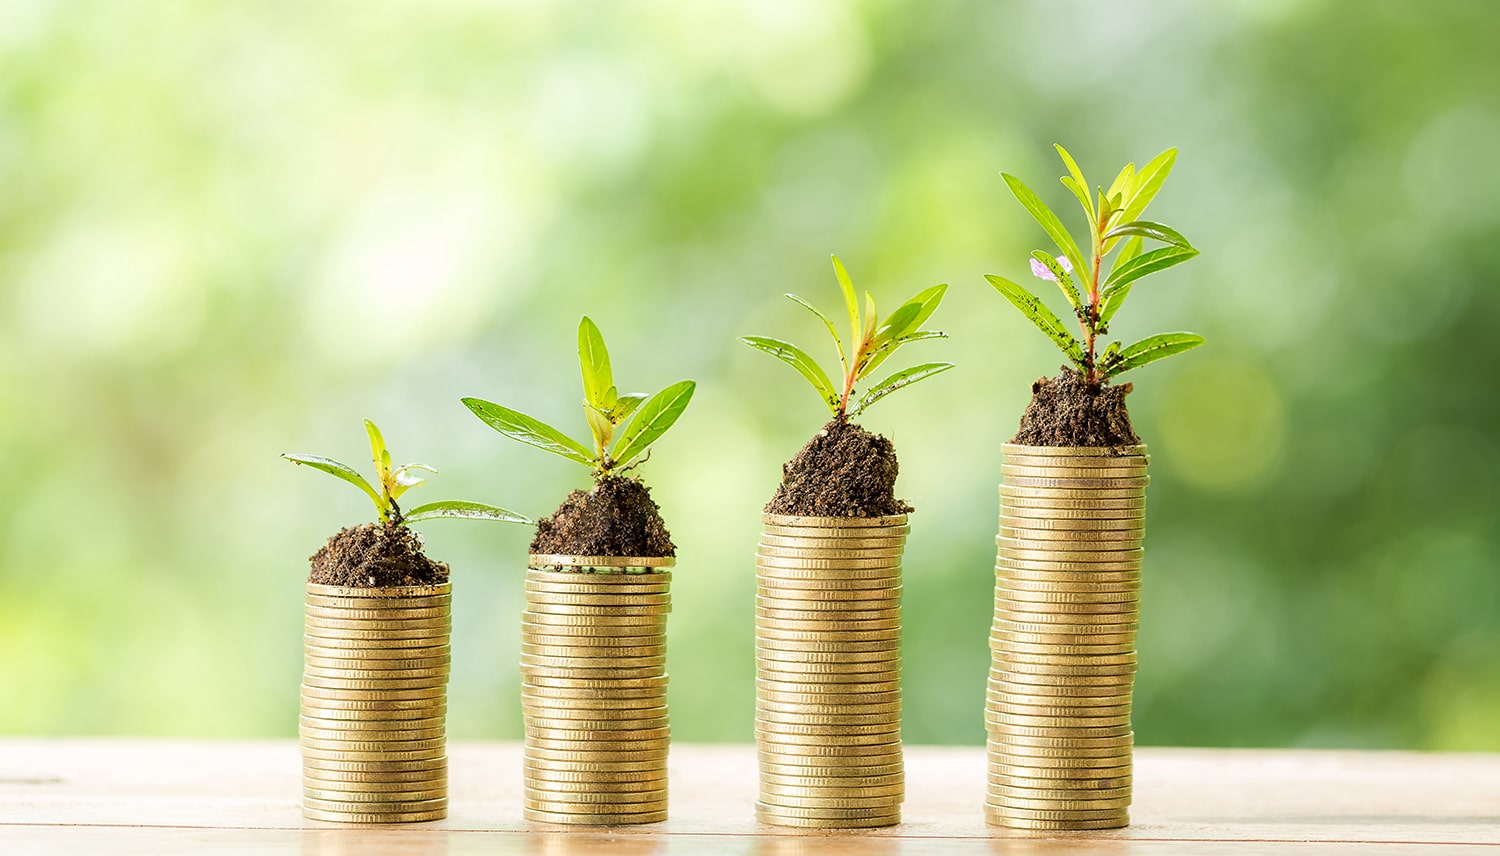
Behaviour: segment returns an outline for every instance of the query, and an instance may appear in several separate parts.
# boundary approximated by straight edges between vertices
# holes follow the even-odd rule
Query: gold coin
[[[312,821],[358,824],[378,824],[433,821],[444,819],[448,816],[448,807],[426,811],[398,813],[367,813],[351,811],[325,811],[303,806],[303,817]]]
[[[807,807],[776,805],[757,800],[756,807],[758,813],[768,817],[842,820],[847,819],[869,819],[899,817],[899,806],[884,804],[877,807]]]
[[[301,689],[303,697],[311,699],[321,698],[343,700],[387,701],[432,699],[444,697],[446,690],[441,686],[399,690],[353,690],[331,689],[321,687],[304,685]]]
[[[902,555],[904,548],[901,544],[877,547],[871,546],[859,546],[859,542],[850,542],[849,546],[814,547],[810,545],[802,544],[783,546],[768,544],[764,536],[757,546],[757,555],[766,557],[820,559],[835,560],[868,558],[899,559]]]
[[[780,807],[791,806],[796,808],[845,810],[852,809],[860,810],[872,808],[882,808],[887,810],[899,807],[903,799],[902,794],[886,794],[868,797],[795,795],[769,791],[763,787],[760,794],[760,801],[769,805],[776,805]]]
[[[1056,635],[1064,637],[1100,640],[1100,644],[1116,644],[1119,640],[1105,637],[1135,638],[1138,621],[1119,622],[1114,621],[1098,622],[1086,621],[1082,623],[1024,620],[1007,617],[994,623],[992,632],[1034,635]],[[1017,618],[1030,618],[1030,614],[1023,614]]]
[[[315,798],[304,796],[303,802],[304,808],[327,812],[353,811],[372,814],[430,812],[447,806],[447,796],[442,796],[424,800],[413,800],[397,799],[386,801],[355,801],[339,799],[332,800]]]
[[[988,782],[988,793],[1003,798],[1070,801],[1075,800],[1128,800],[1132,794],[1132,786],[1106,787],[1092,782],[1062,783],[1051,783],[1025,779],[1011,780],[991,773]]]
[[[427,712],[445,705],[447,700],[443,697],[420,699],[372,700],[360,699],[338,699],[304,696],[303,701],[307,707],[320,710],[375,711],[402,711],[406,710]]]
[[[385,781],[362,779],[347,780],[337,779],[328,779],[305,776],[303,782],[304,792],[309,789],[325,792],[340,792],[352,794],[376,794],[383,793],[406,794],[447,788],[447,774],[445,770],[433,771],[436,775],[420,780],[396,781]]]
[[[648,625],[615,625],[597,626],[585,624],[575,625],[554,625],[533,622],[530,615],[524,615],[521,624],[522,632],[538,638],[565,640],[597,640],[596,644],[652,644],[665,639],[665,620]]]
[[[1091,654],[1079,655],[1056,653],[1048,646],[1025,646],[1015,645],[996,652],[997,661],[1038,665],[1083,666],[1113,666],[1136,665],[1137,655],[1134,651],[1106,654]]]
[[[904,765],[899,756],[889,760],[877,758],[830,759],[826,760],[807,756],[777,756],[774,752],[758,754],[758,767],[762,776],[811,777],[852,780],[859,782],[891,776],[904,776]]]
[[[846,660],[829,662],[794,660],[784,656],[786,652],[769,653],[762,651],[757,653],[756,660],[758,665],[765,669],[782,673],[818,675],[832,674],[839,675],[864,674],[890,672],[899,669],[900,656],[870,661]]]
[[[1029,778],[1069,778],[1083,780],[1116,780],[1130,777],[1132,769],[1132,756],[1128,754],[1115,756],[1043,756],[1015,754],[1003,751],[1003,747],[989,746],[988,768],[991,774],[999,774]]]
[[[899,700],[885,703],[849,705],[830,703],[786,703],[760,697],[757,701],[756,711],[761,718],[774,721],[793,722],[802,722],[810,724],[869,723],[892,721],[898,717],[902,708]],[[810,695],[809,700],[819,697]]]
[[[1061,623],[1106,623],[1106,616],[1115,616],[1116,621],[1127,623],[1138,621],[1139,601],[1085,602],[1071,602],[1037,601],[1013,599],[1009,591],[1001,590],[996,593],[996,618],[1017,620],[1027,622],[1038,622],[1048,620],[1042,616],[1049,616]]]
[[[1040,456],[1050,458],[1099,458],[1107,460],[1117,460],[1146,456],[1147,446],[1143,444],[1123,446],[1085,446],[1081,447],[1039,446],[1016,443],[1004,443],[1001,449],[1007,460],[1012,456]]]
[[[675,557],[634,557],[543,554],[530,554],[529,559],[528,577],[537,574],[569,575],[589,577],[596,576],[648,576],[654,574],[668,576],[671,572],[665,569],[675,566]]]
[[[999,733],[991,729],[986,740],[1004,755],[1010,757],[1021,756],[1076,760],[1080,758],[1128,758],[1133,739],[1129,734],[1118,737],[1085,738],[1081,737],[1069,738],[1058,737],[1054,738],[1032,737]]]
[[[1134,684],[1134,671],[1092,673],[1085,671],[1075,671],[1065,674],[1030,671],[1021,664],[997,663],[994,668],[1001,673],[1001,680],[1009,684],[1028,684],[1046,686],[1081,686],[1127,688]],[[1114,689],[1111,694],[1118,694],[1123,689]],[[1030,667],[1034,668],[1052,668],[1050,667]]]
[[[308,637],[304,643],[304,655],[327,659],[385,661],[386,660],[423,659],[438,657],[448,657],[451,653],[451,646],[446,643],[420,647],[350,646],[326,645],[319,639]]]
[[[1028,787],[1040,790],[1076,788],[1083,789],[1127,790],[1132,787],[1129,767],[1101,769],[1001,767],[991,766],[987,774],[989,786]]]
[[[536,611],[527,609],[522,615],[523,622],[538,626],[555,625],[563,627],[581,626],[598,629],[600,633],[608,632],[605,628],[618,627],[630,627],[634,633],[652,633],[657,632],[656,628],[664,626],[667,619],[665,611],[657,614],[595,613],[585,614],[565,613],[550,611]]]
[[[530,646],[523,646],[521,662],[525,665],[549,668],[570,669],[639,669],[665,666],[666,656],[660,653],[631,656],[623,651],[612,654],[607,653],[600,656],[575,655],[570,648],[559,646]]]
[[[555,788],[572,785],[623,789],[627,786],[648,786],[655,787],[654,782],[666,782],[667,774],[665,765],[653,765],[614,771],[580,770],[568,764],[555,769],[547,766],[549,762],[541,762],[541,766],[526,764],[525,779],[529,786]]]
[[[523,686],[549,687],[561,689],[596,690],[642,690],[651,689],[664,690],[668,679],[666,675],[631,677],[574,677],[567,674],[554,675],[537,673],[535,674],[523,674]]]
[[[806,526],[802,527],[788,527],[772,525],[762,525],[762,537],[768,537],[799,541],[811,539],[823,541],[859,541],[873,539],[904,539],[910,532],[910,526],[906,525],[871,528],[854,528]]]
[[[892,717],[883,722],[867,724],[811,724],[782,722],[758,717],[755,726],[757,731],[772,735],[795,735],[844,737],[880,735],[887,737],[900,734],[900,723]]]
[[[832,703],[840,696],[852,696],[864,697],[878,694],[899,693],[901,688],[900,675],[877,675],[873,680],[857,680],[870,676],[863,673],[851,676],[814,678],[810,676],[783,675],[762,669],[757,672],[757,688],[768,693],[779,693],[797,695],[805,699],[812,695]]]
[[[1118,704],[1090,705],[1076,705],[1038,704],[1044,697],[1012,695],[1000,695],[987,692],[987,709],[990,713],[1026,717],[1068,717],[1087,720],[1130,716],[1131,710],[1129,696],[1123,697],[1124,701]]]
[[[901,605],[898,599],[875,601],[836,601],[820,602],[815,600],[797,601],[773,598],[758,594],[756,598],[757,615],[790,621],[807,620],[811,621],[824,620],[846,621],[863,620],[899,620]]]
[[[534,618],[540,615],[591,617],[656,617],[664,619],[671,609],[670,604],[640,605],[619,604],[597,605],[585,605],[554,603],[541,603],[528,598],[526,609],[527,615]]]
[[[1130,733],[1130,717],[1128,713],[1124,715],[1080,717],[1070,716],[1012,714],[988,709],[984,715],[987,726],[999,733],[1033,736],[1056,736],[1060,737],[1083,736],[1100,736]]]
[[[1018,662],[1006,652],[995,652],[995,668],[1006,673],[1009,678],[1020,676],[1038,676],[1042,678],[1064,678],[1106,676],[1115,677],[1124,676],[1129,677],[1134,675],[1137,669],[1135,664],[1094,665],[1090,664],[1078,664],[1070,665]]]
[[[643,774],[655,771],[656,774],[665,775],[666,763],[665,755],[650,760],[628,759],[607,762],[594,760],[560,760],[542,757],[536,757],[527,752],[522,762],[527,776],[538,775],[542,772],[568,773],[577,775],[588,774],[594,775],[627,773],[636,774]]]
[[[1141,537],[1145,529],[1145,517],[1125,518],[1110,517],[1042,516],[1038,513],[1017,515],[1007,508],[999,517],[999,525],[1003,528],[1011,528],[1028,532],[1085,533],[1107,537],[1113,532],[1126,537]],[[1077,510],[1064,510],[1067,515],[1077,515]]]
[[[451,612],[449,604],[426,607],[409,607],[403,605],[370,609],[328,607],[307,602],[305,609],[305,617],[341,621],[360,621],[431,620],[446,621]]]
[[[755,734],[763,749],[767,751],[781,751],[784,747],[813,748],[824,748],[841,752],[858,748],[884,747],[888,750],[899,748],[901,739],[899,729],[892,730],[888,725],[885,730],[872,733],[850,733],[847,727],[835,728],[832,733],[793,733],[770,730],[757,723]]]
[[[1039,571],[1015,568],[1005,564],[996,564],[997,584],[1014,585],[1019,584],[1023,587],[1034,587],[1046,585],[1058,585],[1067,586],[1080,584],[1122,587],[1127,586],[1139,586],[1142,572],[1138,569],[1126,571],[1097,571],[1075,572]]]
[[[588,657],[609,656],[619,652],[633,651],[640,653],[621,654],[625,656],[661,656],[667,653],[665,635],[651,636],[622,636],[556,635],[536,633],[527,628],[522,630],[523,652],[526,648],[547,649],[552,653],[597,652],[580,654]],[[540,653],[537,651],[529,651],[525,653]]]
[[[342,680],[429,680],[446,678],[450,669],[446,664],[417,668],[372,669],[356,668],[321,667],[306,663],[304,667],[304,676]]]
[[[304,635],[304,650],[326,652],[323,656],[385,656],[394,657],[409,656],[413,651],[419,656],[430,650],[450,649],[448,634],[432,636],[392,639],[388,638],[356,638]]]
[[[440,610],[438,615],[428,616],[411,616],[389,615],[385,617],[362,618],[320,614],[309,609],[304,613],[304,626],[308,629],[383,631],[427,631],[446,630],[451,627],[451,613],[447,610]]]
[[[837,570],[873,570],[878,569],[899,572],[901,565],[901,556],[881,557],[822,558],[810,557],[804,558],[792,557],[770,556],[761,552],[756,552],[755,559],[757,567],[770,569]]]
[[[758,649],[763,659],[780,663],[822,663],[832,665],[839,665],[857,663],[890,663],[900,660],[901,654],[899,647],[872,651],[807,651],[789,650],[762,645]]]
[[[899,614],[890,617],[850,619],[832,618],[783,618],[770,611],[757,607],[756,612],[757,631],[769,631],[815,633],[863,633],[889,631],[900,632]]]
[[[391,690],[412,690],[446,686],[447,676],[443,675],[433,678],[409,679],[350,679],[328,678],[303,673],[302,685],[308,687],[316,687],[328,690],[378,691]]]
[[[903,792],[905,787],[905,773],[899,772],[876,776],[855,775],[851,776],[822,776],[810,773],[791,775],[773,774],[762,771],[759,780],[762,787],[825,789],[830,790],[851,790],[856,791],[866,788],[888,789],[893,792]],[[808,768],[796,768],[803,771]]]
[[[544,716],[556,721],[559,727],[564,723],[598,721],[603,720],[631,724],[654,720],[665,720],[669,712],[664,704],[651,707],[625,709],[558,705],[549,700],[523,699],[523,713]],[[569,725],[570,728],[588,727]]]
[[[351,729],[336,727],[342,723],[299,724],[299,733],[302,738],[324,742],[365,743],[400,743],[410,741],[422,741],[445,738],[445,727],[441,719],[430,722],[404,720],[399,723],[413,726],[408,728],[386,729]]]
[[[1002,557],[998,557],[996,565],[997,576],[1001,576],[1014,574],[1019,575],[1024,572],[1102,574],[1100,573],[1140,574],[1142,562],[1138,561],[1115,562],[1107,561],[1074,562],[1070,561],[1033,561]]]
[[[523,663],[519,670],[524,680],[535,679],[548,680],[608,681],[637,680],[665,677],[664,670],[661,665],[638,668],[557,668],[527,665]]]
[[[807,639],[788,639],[768,633],[757,632],[756,644],[766,650],[797,652],[845,653],[888,651],[900,650],[901,641],[899,636],[863,641],[852,641],[837,639],[829,639],[813,634]]]
[[[540,641],[530,634],[523,634],[521,650],[525,655],[567,659],[615,659],[631,661],[646,659],[665,661],[666,647],[664,640],[656,640],[656,644],[644,645],[613,645],[579,644],[560,641]]]
[[[1057,810],[1037,809],[1006,806],[999,808],[1007,818],[1016,818],[1028,820],[1073,821],[1107,820],[1122,817],[1123,808],[1113,808],[1093,810]]]
[[[371,803],[412,803],[447,798],[448,790],[445,783],[440,786],[418,790],[394,791],[345,791],[324,789],[304,784],[303,798],[321,803],[346,803],[345,808]]]
[[[525,749],[526,759],[535,762],[598,763],[663,762],[666,758],[666,750],[613,751],[553,750],[529,745]],[[615,741],[631,737],[630,733],[626,732],[622,735],[609,735],[609,732],[598,732],[602,741]],[[652,738],[652,736],[666,737],[666,729],[660,729],[660,733],[642,732],[642,738]]]
[[[302,760],[304,769],[367,773],[401,773],[447,769],[447,759],[443,756],[427,759],[396,760],[390,761],[344,761],[304,755]]]
[[[617,699],[567,698],[541,696],[528,692],[523,692],[522,705],[540,710],[556,711],[556,715],[561,718],[583,718],[587,715],[628,716],[667,715],[666,698],[664,692],[651,697]]]
[[[905,545],[905,536],[836,538],[786,536],[763,533],[758,546],[785,549],[825,549],[848,550],[881,549],[899,549]]]
[[[529,582],[525,588],[528,605],[599,606],[617,606],[665,607],[670,604],[671,596],[665,592],[641,592],[633,590],[611,590],[601,594],[590,592],[565,591],[559,592],[532,586]]]
[[[1113,523],[1128,527],[1145,525],[1146,510],[1143,502],[1134,507],[1096,508],[1055,503],[1042,499],[1001,496],[1000,519],[1028,520],[1037,522],[1058,521]]]
[[[667,568],[676,561],[672,558],[646,559],[647,564],[658,566],[647,573],[582,573],[575,571],[552,571],[533,568],[528,570],[525,578],[529,581],[571,584],[579,581],[591,585],[617,585],[628,588],[640,585],[656,585],[670,582],[673,573]],[[618,559],[608,559],[607,562],[616,562]]]
[[[1002,509],[1026,507],[1070,510],[1085,510],[1096,512],[1141,510],[1145,508],[1145,488],[1130,488],[1113,490],[1050,488],[1005,484],[1000,487],[1001,505]]]
[[[1107,634],[1133,633],[1138,629],[1139,611],[1080,613],[1061,608],[1042,611],[1012,610],[1010,600],[997,601],[994,626],[1002,629],[1043,628],[1040,632],[1067,633],[1086,636]]]
[[[666,751],[670,746],[670,738],[660,738],[648,740],[582,740],[571,738],[556,739],[549,736],[552,732],[529,726],[525,743],[527,747],[555,751],[609,753],[644,751]]]
[[[1102,699],[1106,703],[1112,703],[1113,699],[1123,696],[1129,696],[1133,683],[1092,685],[1086,682],[1048,685],[1020,683],[1009,681],[1009,676],[1003,673],[997,675],[992,671],[987,690],[1018,695],[1047,696],[1060,699],[1064,698],[1078,699],[1081,704],[1083,699]]]
[[[1086,657],[1100,655],[1117,655],[1137,652],[1133,634],[1116,634],[1127,641],[1111,644],[1092,644],[1100,640],[1095,637],[1054,634],[1015,634],[992,630],[988,639],[993,650],[1026,651],[1045,651],[1053,654]],[[1066,643],[1058,640],[1071,640]]]
[[[1036,464],[1007,459],[1002,464],[1002,475],[1010,476],[1070,481],[1081,479],[1103,479],[1114,480],[1139,478],[1147,474],[1148,466],[1144,460],[1128,460],[1115,462],[1113,466],[1081,465],[1074,465],[1071,461],[1051,462]]]
[[[340,707],[304,700],[302,706],[302,716],[311,719],[335,721],[339,722],[352,721],[399,720],[403,721],[429,719],[440,719],[445,715],[447,707],[446,702],[439,704],[416,708],[369,709]]]
[[[756,811],[756,818],[759,823],[790,828],[829,830],[880,828],[901,824],[901,815],[898,809],[888,816],[867,818],[795,818],[776,815],[758,807]]]
[[[583,594],[600,595],[607,594],[627,597],[637,595],[662,595],[668,593],[671,587],[668,581],[639,582],[626,585],[610,582],[596,582],[591,578],[579,579],[559,582],[529,578],[524,581],[524,590],[558,594]],[[607,580],[612,576],[622,575],[592,575],[598,578]],[[580,578],[584,575],[568,575]]]
[[[419,598],[441,596],[451,596],[452,586],[450,582],[419,586],[353,587],[332,586],[312,583],[306,583],[306,591],[309,596],[340,597],[376,598],[389,602],[410,598]]]
[[[619,702],[622,707],[639,706],[653,706],[665,703],[665,680],[658,686],[631,687],[627,686],[608,686],[592,688],[583,688],[567,686],[544,686],[523,682],[522,692],[538,699],[558,699],[576,703],[603,702]]]
[[[900,567],[841,569],[795,569],[771,567],[758,565],[756,569],[757,580],[760,584],[770,586],[797,583],[809,586],[837,586],[852,588],[899,584],[902,578]]]
[[[383,738],[370,739],[368,732],[357,732],[349,735],[341,734],[327,736],[327,732],[301,733],[299,739],[301,746],[318,749],[366,752],[387,750],[406,751],[420,751],[444,747],[446,738],[440,733],[431,737],[416,739],[395,740]]]
[[[893,763],[901,754],[901,744],[899,739],[867,744],[826,744],[799,742],[783,739],[779,736],[773,740],[768,735],[760,734],[757,738],[757,749],[762,757],[780,759],[790,756],[809,756],[825,761],[833,759],[862,759],[858,763],[882,764]]]
[[[664,748],[669,731],[669,721],[666,716],[655,717],[585,720],[561,719],[553,717],[550,711],[543,713],[532,710],[523,715],[528,738],[535,738],[541,748],[575,748],[593,751],[606,751],[602,743],[616,741],[627,743],[625,749],[643,749],[652,747],[645,745],[659,740]],[[575,746],[540,745],[544,742],[579,744]]]
[[[664,776],[653,780],[622,782],[573,781],[555,781],[528,777],[525,783],[526,793],[542,798],[568,799],[573,795],[586,795],[596,793],[625,794],[631,793],[654,797],[667,791],[667,780]]]
[[[1007,487],[1025,487],[1062,490],[1094,490],[1111,492],[1123,490],[1144,490],[1150,483],[1150,476],[1138,474],[1128,469],[1121,474],[1095,477],[1062,475],[1042,469],[1002,465],[1003,484]],[[1099,472],[1120,473],[1120,469],[1112,470],[1100,470]]]
[[[1093,549],[1088,542],[1079,541],[1042,544],[1032,540],[1026,541],[996,536],[1001,563],[1010,558],[1029,561],[1084,563],[1102,562],[1106,563],[1139,560],[1144,556],[1144,550],[1139,547],[1120,549]]]
[[[829,713],[840,713],[851,707],[869,706],[880,710],[891,704],[899,705],[901,697],[899,688],[881,693],[854,693],[837,694],[818,692],[809,693],[800,689],[784,690],[777,684],[763,684],[757,688],[757,699],[758,703],[784,705],[792,709],[819,712],[826,706]]]
[[[564,814],[527,806],[524,809],[524,818],[529,821],[545,823],[595,826],[609,826],[657,823],[667,820],[668,813],[664,805],[660,810],[627,814],[609,813],[577,814]]]
[[[886,592],[885,597],[899,596],[887,593],[894,589],[899,592],[902,584],[900,577],[895,575],[879,578],[827,579],[814,577],[802,578],[779,578],[761,574],[757,580],[759,592],[774,594],[788,591],[792,597],[808,597],[809,592],[837,592],[844,598],[863,596],[863,592]]]
[[[804,533],[811,534],[808,530],[819,529],[830,529],[842,534],[867,537],[873,532],[904,531],[909,528],[907,515],[894,515],[878,517],[822,517],[763,514],[762,521],[766,530],[792,530],[792,534]]]
[[[380,611],[394,607],[401,609],[448,609],[451,605],[451,595],[447,595],[419,598],[403,598],[393,604],[392,599],[382,598],[364,598],[330,597],[315,595],[307,595],[305,605],[311,607],[316,607],[321,610],[369,610]]]
[[[1006,596],[1016,599],[1048,602],[1053,598],[1109,598],[1112,602],[1139,600],[1140,586],[1138,582],[1111,583],[1099,582],[1078,583],[1040,582],[1012,579],[1001,579],[1000,586]]]
[[[986,821],[988,825],[1033,831],[1072,831],[1095,830],[1124,828],[1129,825],[1129,813],[1123,813],[1118,817],[1105,820],[1083,820],[1065,821],[1035,820],[1005,817],[1001,815],[989,813],[987,808]]]
[[[377,648],[423,647],[447,645],[449,634],[447,627],[408,632],[394,631],[342,630],[306,627],[304,631],[304,642],[328,647]]]
[[[831,586],[819,588],[800,588],[760,585],[757,589],[758,600],[767,604],[796,609],[888,609],[894,601],[899,601],[903,588],[900,584],[876,588],[842,588]]]
[[[624,809],[629,806],[652,805],[656,811],[666,803],[668,792],[665,786],[652,791],[624,791],[602,790],[576,791],[553,791],[527,787],[524,794],[525,800],[538,806],[552,804],[548,810],[563,811],[570,807],[588,807],[589,811]]]
[[[759,626],[756,633],[763,639],[787,643],[809,643],[834,645],[855,643],[886,644],[900,641],[901,633],[899,628],[876,630],[834,631],[820,630],[812,631],[783,629],[772,626]]]
[[[436,669],[446,669],[452,661],[447,657],[442,657],[401,660],[380,659],[366,660],[354,657],[328,658],[304,656],[304,667],[315,669],[322,674],[340,673],[345,672],[376,673],[399,672],[399,677],[414,677],[413,672],[425,672]],[[363,677],[372,677],[368,673]]]
[[[1000,527],[997,538],[1002,542],[1039,550],[1047,550],[1059,548],[1087,551],[1116,551],[1140,549],[1143,543],[1143,535],[1123,535],[1111,532],[1031,530],[1010,527]]]

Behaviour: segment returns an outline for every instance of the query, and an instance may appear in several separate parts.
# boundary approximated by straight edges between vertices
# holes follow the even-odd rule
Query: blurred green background
[[[1478,2],[765,2],[188,2],[125,4],[6,0],[0,13],[0,483],[0,734],[294,735],[305,558],[332,532],[373,514],[357,491],[277,459],[280,451],[313,451],[368,466],[360,418],[378,420],[398,456],[442,469],[421,497],[488,500],[540,516],[587,479],[580,467],[504,440],[464,411],[460,395],[497,399],[584,434],[573,330],[585,311],[603,326],[623,385],[651,391],[686,375],[701,382],[696,402],[644,469],[680,548],[670,665],[675,736],[694,741],[749,741],[753,711],[753,565],[759,513],[786,461],[827,417],[801,378],[734,339],[755,332],[820,345],[817,321],[779,295],[792,290],[836,308],[830,251],[887,307],[940,280],[953,284],[933,324],[953,338],[914,346],[890,365],[949,358],[960,367],[878,405],[863,422],[898,444],[902,495],[918,508],[907,558],[906,735],[909,741],[980,744],[1001,444],[1013,432],[1033,380],[1059,366],[1053,347],[982,281],[986,271],[1021,279],[1044,237],[1000,183],[1001,168],[1023,177],[1081,230],[1050,143],[1065,142],[1097,183],[1173,144],[1183,152],[1153,215],[1187,233],[1204,255],[1138,289],[1115,325],[1123,339],[1175,328],[1205,333],[1209,346],[1139,373],[1131,405],[1154,459],[1136,726],[1140,743],[1500,749],[1500,533],[1497,528],[1500,223],[1500,6]],[[527,529],[441,520],[424,526],[432,555],[453,564],[457,590],[451,724],[456,737],[519,737],[518,621]]]

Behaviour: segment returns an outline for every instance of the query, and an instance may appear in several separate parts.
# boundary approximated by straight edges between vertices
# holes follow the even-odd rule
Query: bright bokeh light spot
[[[775,106],[787,112],[802,115],[818,115],[830,111],[859,89],[868,74],[870,59],[866,35],[843,2],[806,3],[795,0],[757,1],[745,6],[747,32],[743,44],[751,78],[762,95]]]
[[[1234,360],[1206,360],[1201,358],[1172,377],[1164,390],[1159,415],[1161,445],[1171,452],[1163,456],[1181,478],[1201,488],[1226,492],[1240,492],[1261,483],[1273,470],[1282,452],[1285,430],[1284,404],[1274,382],[1255,364]]]

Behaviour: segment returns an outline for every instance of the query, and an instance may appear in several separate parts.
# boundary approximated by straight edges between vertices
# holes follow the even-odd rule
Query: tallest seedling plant
[[[1098,187],[1096,198],[1072,156],[1060,145],[1055,146],[1069,173],[1060,179],[1078,201],[1088,220],[1087,254],[1054,213],[1018,177],[1001,174],[1009,189],[1052,239],[1061,255],[1035,250],[1030,263],[1033,275],[1056,283],[1071,307],[1082,339],[1074,337],[1062,320],[1025,287],[998,275],[986,275],[987,280],[1061,349],[1090,385],[1098,385],[1121,373],[1204,344],[1202,336],[1179,331],[1155,335],[1123,347],[1119,341],[1110,343],[1101,354],[1097,351],[1100,339],[1109,333],[1109,323],[1139,279],[1194,258],[1198,253],[1179,232],[1159,222],[1143,219],[1143,214],[1164,183],[1176,159],[1177,149],[1167,149],[1138,171],[1128,163],[1107,190]],[[1166,245],[1143,253],[1145,240]],[[1118,248],[1114,258],[1106,270],[1105,261]]]

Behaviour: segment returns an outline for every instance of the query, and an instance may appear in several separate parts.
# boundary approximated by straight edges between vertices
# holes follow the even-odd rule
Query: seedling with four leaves
[[[863,316],[851,279],[838,257],[833,255],[832,261],[848,312],[850,327],[850,347],[846,349],[833,322],[810,302],[794,294],[784,295],[818,316],[833,338],[838,353],[841,381],[837,387],[820,365],[805,351],[785,341],[759,336],[742,337],[743,343],[774,356],[791,366],[809,381],[819,396],[838,420],[846,421],[895,391],[952,368],[953,363],[941,362],[925,363],[897,372],[869,389],[851,405],[855,385],[868,377],[902,345],[921,340],[947,337],[943,332],[921,330],[922,326],[936,310],[946,291],[946,284],[936,285],[921,292],[880,321],[873,297],[866,291]]]
[[[532,520],[504,508],[466,501],[442,501],[425,504],[404,512],[397,502],[408,490],[424,484],[426,480],[418,471],[436,474],[436,470],[428,465],[416,462],[395,468],[380,429],[367,418],[364,422],[377,472],[378,490],[355,469],[332,458],[301,454],[283,454],[282,457],[296,464],[309,466],[350,483],[362,490],[375,503],[381,523],[392,527],[435,518],[465,518],[531,524]]]
[[[1199,254],[1179,232],[1161,223],[1141,219],[1146,207],[1158,193],[1174,165],[1177,149],[1167,149],[1138,171],[1128,163],[1107,190],[1099,188],[1096,202],[1077,163],[1061,145],[1055,146],[1069,173],[1060,180],[1078,200],[1089,221],[1089,251],[1086,256],[1059,219],[1020,179],[1008,174],[1001,175],[1013,194],[1054,241],[1062,256],[1036,250],[1029,265],[1035,277],[1056,282],[1073,310],[1082,335],[1082,342],[1069,333],[1063,322],[1025,287],[998,275],[986,275],[987,280],[1061,349],[1090,383],[1098,384],[1121,373],[1204,344],[1201,335],[1183,332],[1154,335],[1123,348],[1117,340],[1098,354],[1097,343],[1134,285],[1141,278],[1189,260]],[[1116,248],[1120,248],[1106,276],[1102,276],[1104,259]],[[1143,253],[1143,240],[1151,240],[1166,246]]]
[[[620,393],[613,379],[611,362],[600,330],[586,315],[581,321],[578,333],[578,349],[584,389],[584,410],[592,435],[592,448],[530,416],[479,398],[463,398],[463,403],[485,423],[503,435],[589,466],[596,480],[630,469],[645,461],[652,445],[673,426],[690,402],[697,385],[692,381],[679,381],[650,396],[644,393]]]

